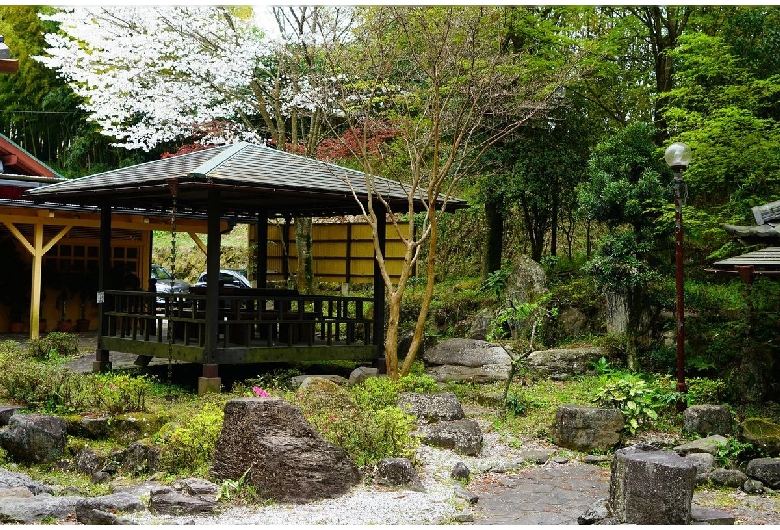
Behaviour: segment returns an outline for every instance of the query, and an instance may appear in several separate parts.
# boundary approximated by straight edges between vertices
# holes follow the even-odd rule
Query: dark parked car
[[[151,278],[155,283],[156,293],[189,293],[190,285],[186,282],[179,280],[172,280],[172,275],[165,267],[153,264],[151,267]],[[164,304],[165,299],[161,297],[156,299],[158,304]]]
[[[251,284],[247,279],[244,274],[240,271],[229,269],[221,269],[219,275],[220,286],[230,288],[251,288]],[[207,273],[202,271],[193,287],[205,287],[207,283]]]

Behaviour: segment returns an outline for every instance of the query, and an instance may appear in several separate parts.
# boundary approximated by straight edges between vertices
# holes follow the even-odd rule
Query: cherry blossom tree
[[[266,44],[256,29],[250,11],[223,7],[136,7],[116,6],[108,7],[82,6],[63,9],[51,15],[41,15],[42,19],[58,22],[60,31],[45,35],[48,46],[46,55],[35,58],[59,73],[84,100],[83,107],[105,135],[113,137],[122,147],[150,149],[161,143],[189,137],[199,125],[252,112],[252,105],[246,96],[255,72],[264,68],[268,59]],[[229,134],[248,139],[257,137],[258,131],[245,120]],[[208,137],[207,142],[222,143],[233,140],[234,136]]]

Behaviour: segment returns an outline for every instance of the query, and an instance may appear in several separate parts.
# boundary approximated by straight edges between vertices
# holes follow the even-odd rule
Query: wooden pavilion
[[[163,308],[157,308],[155,292],[107,290],[105,280],[112,248],[111,212],[116,208],[140,207],[170,212],[172,216],[206,212],[208,221],[207,272],[212,279],[220,275],[220,219],[227,216],[256,224],[258,237],[266,237],[269,219],[300,216],[319,217],[360,214],[370,201],[379,219],[384,219],[385,202],[395,211],[423,211],[426,203],[418,197],[411,202],[403,185],[393,181],[372,176],[373,190],[369,192],[364,173],[265,147],[244,142],[132,166],[26,191],[31,200],[98,206],[101,212],[100,235],[100,275],[98,300],[101,314],[94,371],[110,370],[109,351],[131,352],[147,359],[157,357],[202,364],[199,393],[220,389],[219,364],[230,364],[333,359],[374,360],[383,358],[385,290],[380,271],[375,264],[373,299],[338,296],[306,295],[293,290],[266,289],[267,245],[258,240],[257,289],[229,289],[210,281],[204,289],[167,295]],[[378,244],[383,251],[386,226],[378,222]],[[452,209],[465,206],[464,202],[452,198],[446,205]]]

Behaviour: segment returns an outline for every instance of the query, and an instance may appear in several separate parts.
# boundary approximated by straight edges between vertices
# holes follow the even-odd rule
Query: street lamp
[[[675,211],[675,242],[676,274],[676,307],[677,329],[677,374],[678,378],[676,388],[677,392],[686,393],[687,389],[684,372],[684,295],[683,272],[683,237],[682,208],[683,200],[681,192],[683,182],[682,173],[688,166],[692,156],[690,147],[683,143],[677,143],[670,145],[665,152],[665,161],[674,173]],[[678,409],[682,409],[686,406],[682,399],[678,404]]]

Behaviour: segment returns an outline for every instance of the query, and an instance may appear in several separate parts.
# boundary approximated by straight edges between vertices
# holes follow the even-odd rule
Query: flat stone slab
[[[597,500],[609,496],[610,470],[589,464],[571,463],[562,466],[540,467],[527,467],[515,473],[498,475],[489,473],[473,477],[468,489],[480,497],[474,516],[474,523],[481,525],[495,524],[528,525],[545,524],[564,525],[577,525],[579,517]]]
[[[715,435],[704,438],[698,439],[688,443],[676,446],[672,449],[681,456],[685,456],[691,453],[708,453],[713,455],[717,455],[721,444],[727,443],[727,439],[723,436],[719,435]]]
[[[698,524],[721,525],[735,525],[735,517],[724,511],[711,508],[703,507],[692,504],[691,509],[691,524]]]

